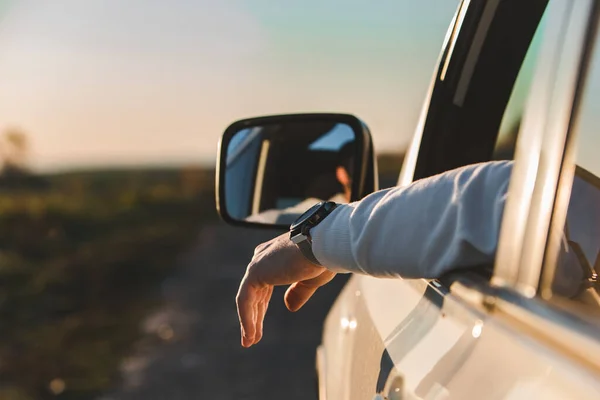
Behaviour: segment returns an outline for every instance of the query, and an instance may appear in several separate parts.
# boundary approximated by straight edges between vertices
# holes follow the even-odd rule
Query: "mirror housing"
[[[239,226],[287,229],[296,218],[318,201],[332,199],[338,202],[349,202],[358,200],[378,189],[377,171],[371,136],[365,123],[350,114],[313,113],[269,116],[245,119],[233,123],[225,131],[219,143],[216,173],[216,204],[218,213],[225,222]]]

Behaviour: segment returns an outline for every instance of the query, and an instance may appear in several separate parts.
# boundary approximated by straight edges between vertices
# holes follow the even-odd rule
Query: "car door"
[[[513,239],[504,225],[518,224],[518,212],[503,223],[503,234],[495,270],[485,266],[437,281],[393,279],[379,279],[363,276],[352,277],[337,300],[326,321],[322,345],[317,354],[321,376],[320,397],[330,399],[413,398],[526,398],[544,382],[548,391],[572,388],[572,375],[562,375],[547,369],[560,355],[536,348],[529,337],[493,315],[497,295],[489,281],[492,272],[494,284],[517,288],[520,282],[508,278],[522,274],[535,274],[536,268],[521,269],[521,263],[509,264],[514,248],[502,244]],[[450,28],[416,132],[399,178],[400,185],[456,167],[480,161],[513,158],[516,138],[520,128],[540,115],[540,109],[547,110],[547,99],[560,66],[553,62],[566,42],[572,51],[570,55],[577,59],[591,9],[591,1],[575,3],[565,0],[523,2],[507,0],[503,1],[462,1]],[[527,154],[517,154],[511,188],[523,191],[519,183],[527,178]],[[541,136],[530,133],[524,146],[531,146]],[[536,198],[525,198],[525,217]],[[525,293],[521,292],[513,299],[518,302]]]

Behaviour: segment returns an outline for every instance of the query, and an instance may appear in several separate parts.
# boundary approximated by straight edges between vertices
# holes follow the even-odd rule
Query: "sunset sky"
[[[278,2],[263,0],[127,0],[20,0],[0,0],[0,130],[15,126],[28,133],[32,146],[31,164],[37,169],[142,164],[213,163],[217,141],[225,127],[236,119],[256,115],[308,111],[350,112],[362,118],[370,127],[378,149],[403,149],[411,135],[446,32],[459,0],[392,0],[373,2],[353,0],[311,0]]]

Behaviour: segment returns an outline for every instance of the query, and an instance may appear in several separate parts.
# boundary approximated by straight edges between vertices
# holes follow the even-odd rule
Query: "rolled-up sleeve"
[[[437,278],[449,270],[492,262],[495,255],[512,166],[512,161],[500,161],[470,165],[415,182],[409,186],[392,188],[376,192],[357,202],[340,206],[320,224],[311,230],[314,254],[324,267],[336,272],[350,272],[381,276],[400,276],[406,278]]]

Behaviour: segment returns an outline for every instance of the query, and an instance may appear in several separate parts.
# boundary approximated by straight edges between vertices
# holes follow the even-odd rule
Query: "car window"
[[[517,138],[528,96],[533,81],[536,62],[542,40],[547,13],[545,13],[538,26],[516,80],[504,113],[500,127],[493,155],[493,160],[513,160]]]
[[[573,157],[566,157],[564,173],[568,175],[566,180],[570,194],[565,225],[556,261],[551,289],[553,295],[563,299],[569,299],[573,305],[592,307],[600,311],[600,285],[596,276],[600,270],[600,130],[600,52],[596,41],[596,48],[592,54],[588,75],[584,88],[572,140],[571,148],[566,151],[573,151]]]

